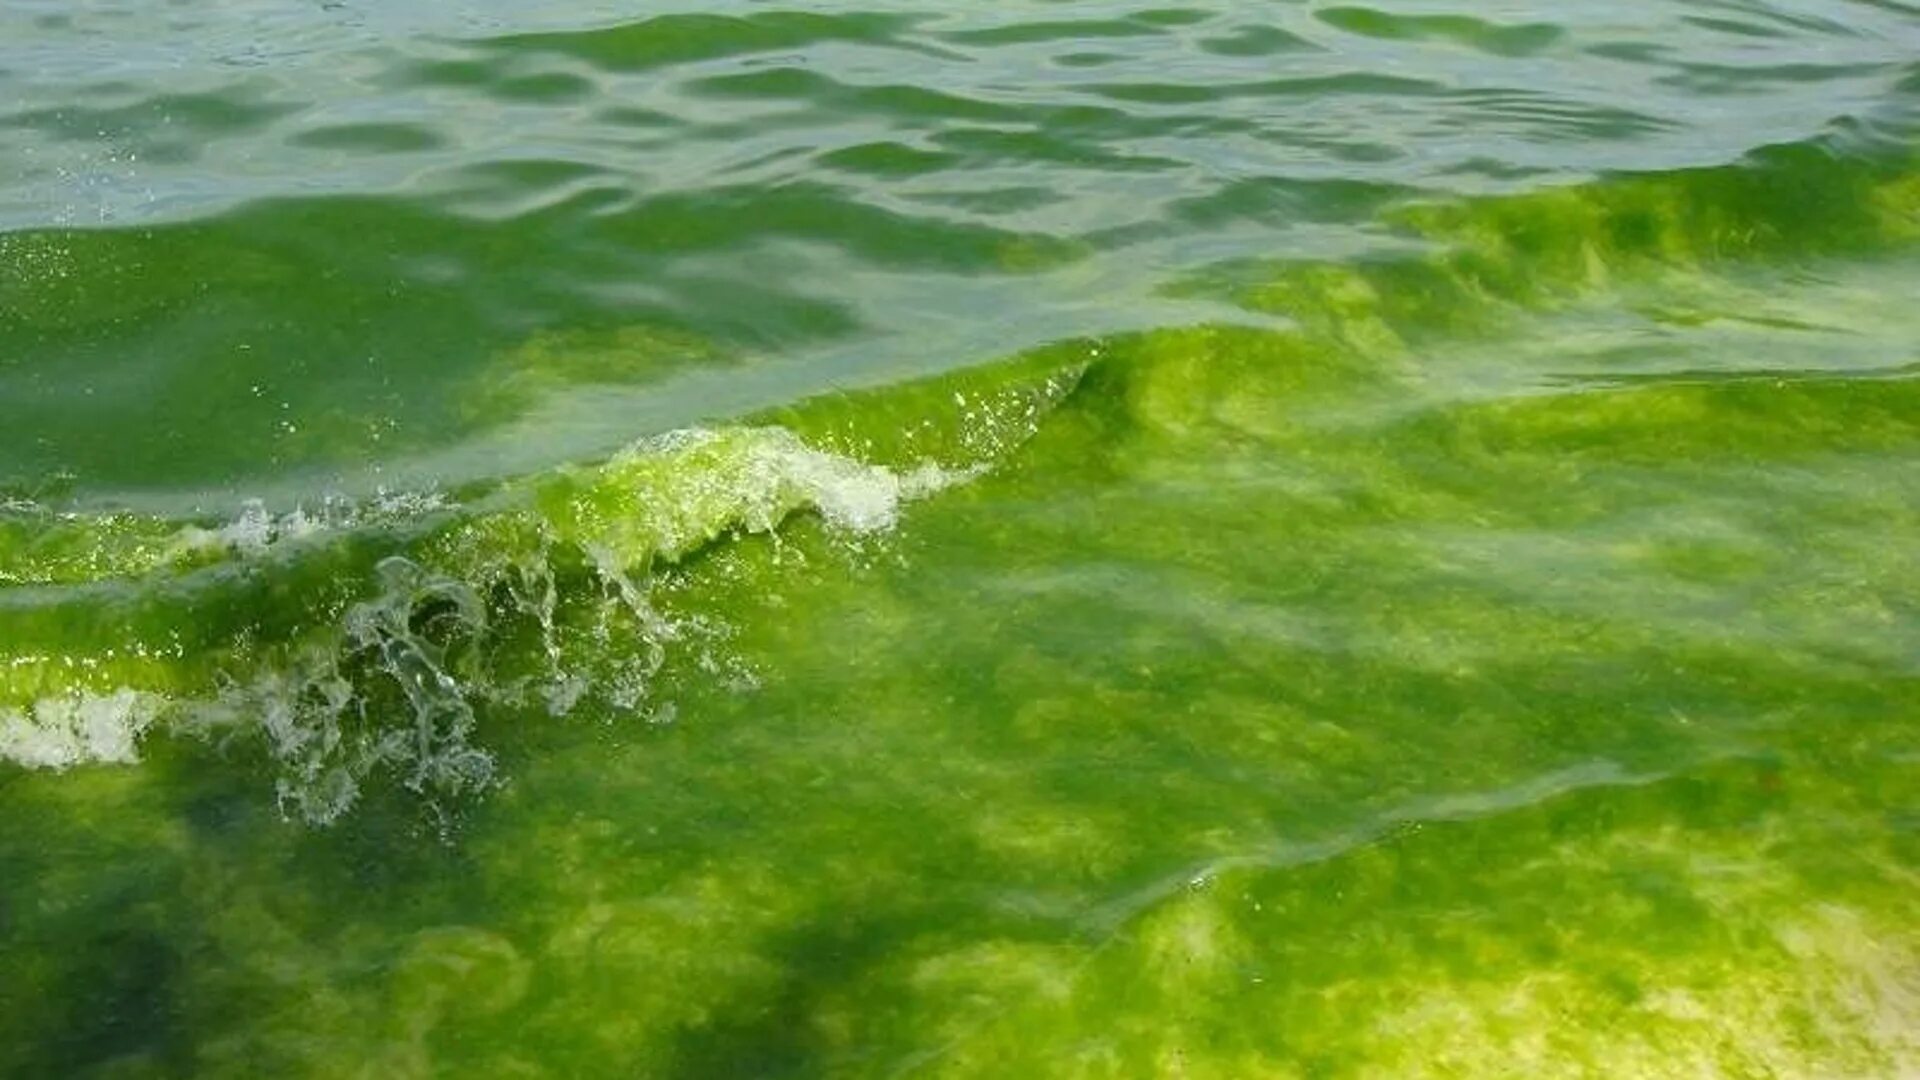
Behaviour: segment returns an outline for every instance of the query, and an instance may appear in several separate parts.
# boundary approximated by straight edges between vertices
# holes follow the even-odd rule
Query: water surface
[[[1920,1068],[1920,698],[1920,167],[1920,10],[1892,0],[1486,4],[800,4],[62,4],[19,1],[0,12],[0,800],[0,1064],[6,1075],[1905,1076]]]

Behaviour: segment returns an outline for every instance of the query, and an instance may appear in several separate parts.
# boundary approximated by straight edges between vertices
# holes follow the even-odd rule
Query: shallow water
[[[195,8],[14,2],[0,20],[0,814],[0,1075],[1907,1076],[1920,1068],[1920,316],[1905,301],[1920,284],[1920,9],[1891,1],[1631,3],[1598,6],[978,4],[952,14],[912,6],[254,3]]]

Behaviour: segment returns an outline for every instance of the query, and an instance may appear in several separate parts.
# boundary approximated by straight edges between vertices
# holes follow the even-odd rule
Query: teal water
[[[1019,3],[923,6],[274,3],[194,7],[13,3],[0,13],[0,814],[0,1074],[27,1076],[1912,1076],[1920,1063],[1920,312],[1920,9],[1888,0],[1532,5]]]

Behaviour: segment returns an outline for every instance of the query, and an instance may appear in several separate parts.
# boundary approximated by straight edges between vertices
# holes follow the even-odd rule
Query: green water
[[[1895,0],[1740,0],[1547,5],[978,3],[957,8],[725,3],[630,10],[603,3],[88,5],[15,1],[0,13],[0,1076],[1909,1077],[1920,1065],[1920,310],[1920,10]]]

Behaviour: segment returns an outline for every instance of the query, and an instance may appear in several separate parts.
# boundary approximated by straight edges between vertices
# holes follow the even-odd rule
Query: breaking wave
[[[672,569],[712,545],[778,533],[789,520],[805,514],[833,535],[852,541],[890,531],[905,504],[976,476],[1016,443],[1072,382],[1059,374],[995,393],[955,391],[948,427],[926,418],[899,446],[906,460],[886,465],[824,448],[779,425],[677,431],[640,441],[605,462],[507,483],[464,504],[433,494],[272,514],[256,502],[225,526],[68,515],[45,521],[39,543],[15,543],[11,573],[39,587],[15,593],[4,616],[14,630],[0,665],[0,759],[43,770],[136,761],[141,740],[157,729],[215,739],[255,735],[278,764],[277,792],[284,812],[320,825],[353,807],[367,778],[384,774],[435,803],[472,795],[497,781],[495,758],[477,741],[478,711],[492,704],[565,715],[590,698],[624,714],[665,717],[673,705],[654,699],[656,677],[674,649],[695,651],[705,667],[745,684],[751,677],[717,653],[727,629],[711,617],[668,615],[652,595]],[[91,530],[95,536],[142,536],[76,582],[73,567],[45,555]],[[117,623],[132,631],[110,644],[102,630]]]

